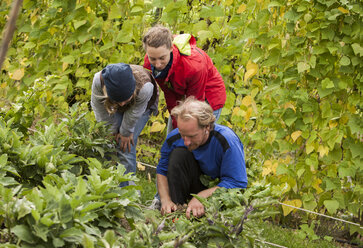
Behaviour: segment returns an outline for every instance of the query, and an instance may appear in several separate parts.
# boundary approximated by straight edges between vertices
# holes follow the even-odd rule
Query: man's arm
[[[194,217],[200,217],[204,215],[205,213],[205,209],[203,205],[197,198],[193,197],[189,203],[186,212],[186,216],[189,220],[191,211]],[[220,188],[217,186],[210,188],[202,191],[197,194],[198,196],[203,198],[207,198],[212,195],[217,188]]]
[[[159,174],[157,174],[157,180],[158,192],[160,196],[161,202],[161,214],[166,214],[176,211],[177,207],[175,203],[173,202],[172,201],[170,197],[168,184],[167,177],[163,175]]]

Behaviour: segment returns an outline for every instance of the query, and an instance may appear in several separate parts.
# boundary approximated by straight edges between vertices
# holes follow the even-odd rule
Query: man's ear
[[[209,124],[208,126],[204,127],[207,128],[205,130],[206,132],[210,132],[211,128]]]

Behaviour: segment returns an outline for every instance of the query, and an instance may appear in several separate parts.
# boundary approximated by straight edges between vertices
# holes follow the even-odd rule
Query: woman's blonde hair
[[[178,117],[184,120],[196,119],[198,121],[198,125],[203,128],[203,127],[212,126],[214,123],[216,119],[213,113],[213,110],[209,104],[203,101],[196,100],[194,96],[190,96],[183,101],[180,101],[178,105],[172,109],[171,114],[173,117],[177,119]]]
[[[173,38],[171,31],[167,28],[160,25],[156,25],[148,30],[144,36],[143,39],[143,47],[146,52],[147,47],[151,47],[156,48],[163,46],[164,44],[168,50],[172,48],[172,44]]]

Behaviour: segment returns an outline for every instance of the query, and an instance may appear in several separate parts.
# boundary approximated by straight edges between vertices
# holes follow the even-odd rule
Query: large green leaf
[[[27,242],[31,244],[35,244],[37,240],[33,235],[30,229],[27,225],[21,224],[22,225],[17,225],[12,228],[11,230],[19,239]]]
[[[324,203],[324,205],[327,209],[330,214],[335,214],[336,212],[339,207],[339,202],[335,200],[325,200]]]

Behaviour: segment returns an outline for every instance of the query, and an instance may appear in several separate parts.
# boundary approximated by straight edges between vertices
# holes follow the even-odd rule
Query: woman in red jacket
[[[176,35],[174,39],[169,29],[162,26],[156,26],[149,29],[143,39],[143,44],[146,54],[144,60],[144,67],[152,71],[154,76],[160,87],[163,90],[169,114],[176,105],[178,101],[194,95],[196,99],[208,102],[212,108],[217,119],[218,119],[226,100],[226,92],[224,82],[209,56],[201,49],[197,47],[195,38],[189,34]],[[176,121],[173,119],[173,128],[176,128]],[[168,126],[168,133],[170,131]]]

